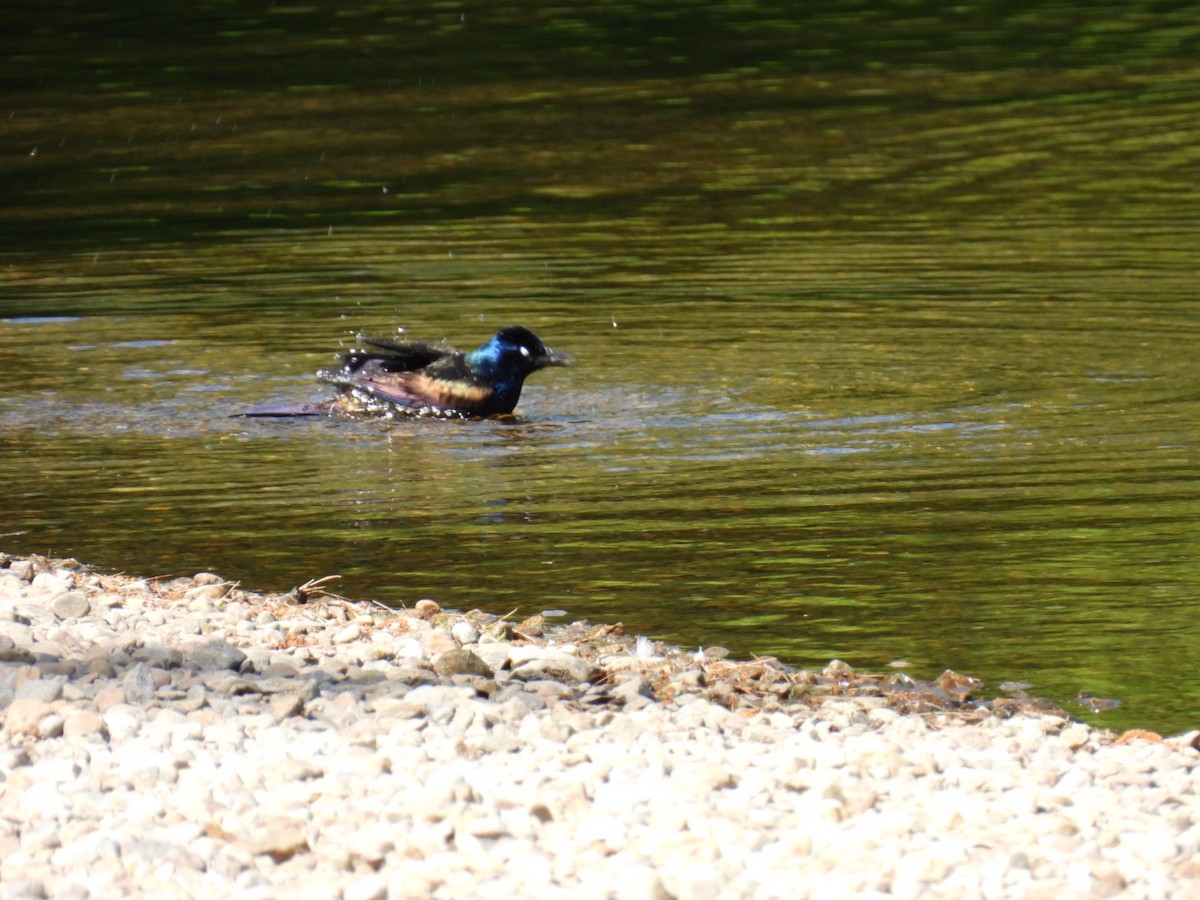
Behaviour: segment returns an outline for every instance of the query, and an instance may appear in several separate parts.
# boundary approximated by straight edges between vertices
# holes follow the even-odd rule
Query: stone
[[[421,642],[425,652],[430,658],[459,649],[459,645],[447,629],[441,628],[435,628],[421,636]]]
[[[337,631],[330,637],[333,644],[344,644],[354,642],[360,640],[363,636],[363,631],[360,625],[356,623],[350,623]]]
[[[510,650],[513,678],[527,681],[553,679],[578,683],[590,681],[600,673],[599,668],[593,664],[557,648],[532,645],[531,646],[515,647]]]
[[[66,870],[87,868],[106,858],[119,858],[121,850],[119,842],[113,833],[106,829],[88,832],[70,843],[65,842],[53,855],[54,864]]]
[[[14,560],[10,565],[8,571],[26,583],[31,583],[37,571],[37,564],[31,559]]]
[[[307,838],[303,830],[293,823],[286,822],[260,828],[242,844],[252,855],[267,855],[277,863],[286,862],[298,854],[309,852],[309,846]]]
[[[421,599],[415,604],[413,612],[417,618],[425,620],[431,619],[441,611],[440,607],[435,601],[428,599]]]
[[[246,694],[263,693],[258,682],[224,671],[205,673],[205,685],[212,693],[226,697]]]
[[[182,653],[177,649],[159,644],[148,644],[134,649],[131,655],[135,661],[144,662],[158,669],[168,669],[177,668],[182,665],[183,659]]]
[[[207,640],[191,642],[181,647],[182,663],[190,668],[207,671],[239,668],[246,658],[245,653],[225,640],[216,638]]]
[[[14,693],[15,700],[29,699],[42,701],[46,703],[53,703],[62,697],[65,679],[61,678],[35,678],[24,681],[18,685]]]
[[[434,670],[439,674],[447,676],[454,675],[473,675],[489,677],[493,674],[492,670],[485,661],[472,651],[464,649],[454,649],[443,653],[434,660]]]
[[[111,741],[123,741],[133,737],[141,728],[145,720],[145,716],[140,710],[133,706],[122,702],[111,707],[102,714],[102,721]]]
[[[78,710],[70,714],[65,718],[63,726],[63,736],[69,739],[80,739],[95,736],[103,736],[105,732],[104,722],[98,714],[90,710]]]
[[[145,703],[153,697],[157,688],[154,677],[154,672],[146,662],[139,662],[127,670],[121,681],[121,686],[128,701],[135,703]]]
[[[1086,725],[1082,723],[1077,723],[1064,729],[1060,736],[1072,750],[1076,750],[1085,745],[1091,736],[1091,729]]]
[[[41,571],[34,576],[31,583],[32,588],[48,595],[54,595],[67,591],[70,585],[67,579],[52,572],[46,571]]]
[[[34,655],[23,647],[18,647],[12,638],[6,635],[0,634],[0,662],[26,663],[30,663],[34,661]]]
[[[280,661],[271,663],[261,669],[260,674],[265,678],[273,679],[277,678],[282,679],[297,678],[300,673],[296,666],[289,662]]]
[[[638,675],[625,677],[615,685],[608,689],[609,696],[621,703],[627,709],[640,709],[653,701],[653,692],[646,679]]]
[[[27,698],[12,700],[4,714],[4,730],[11,734],[36,734],[38,726],[42,719],[52,713],[53,709],[49,703],[43,700]]]
[[[57,618],[48,608],[30,603],[23,603],[13,608],[12,613],[14,621],[20,624],[31,626],[35,624],[41,627],[49,627],[51,623],[57,622]]]
[[[108,685],[97,692],[94,698],[94,704],[99,712],[103,713],[113,706],[126,703],[127,697],[124,688],[119,685]]]
[[[82,617],[88,615],[91,610],[91,604],[84,592],[76,590],[63,592],[51,600],[49,608],[60,620],[65,619]]]
[[[36,730],[36,736],[40,739],[45,739],[58,737],[62,735],[64,731],[65,718],[60,714],[52,712],[41,719],[38,724]]]
[[[87,660],[87,669],[89,673],[106,678],[116,678],[116,670],[113,662],[105,657],[94,657]]]
[[[269,704],[270,713],[275,722],[279,722],[285,719],[298,714],[303,710],[304,700],[297,694],[292,693],[288,694],[277,694],[271,697]]]
[[[190,609],[200,610],[207,606],[218,608],[221,601],[233,597],[228,584],[220,584],[199,585],[191,588],[184,593],[183,599]],[[235,602],[228,605],[227,610],[236,616],[245,615],[247,611]]]
[[[477,644],[465,649],[469,649],[483,660],[493,673],[509,667],[509,644],[498,642],[495,643],[485,643]]]
[[[343,900],[385,900],[388,896],[388,889],[386,880],[379,875],[373,874],[358,879],[342,893]]]
[[[208,704],[208,693],[206,688],[201,684],[190,685],[183,697],[172,703],[172,708],[184,714],[200,710]]]
[[[0,885],[0,896],[5,900],[45,900],[48,896],[44,881],[39,879],[22,878],[20,879],[12,880]]]

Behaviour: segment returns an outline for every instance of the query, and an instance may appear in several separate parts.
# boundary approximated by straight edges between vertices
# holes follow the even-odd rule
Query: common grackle
[[[319,372],[317,377],[338,387],[338,396],[315,406],[251,410],[243,416],[301,416],[340,412],[347,413],[400,411],[413,414],[471,417],[487,417],[511,413],[517,404],[525,377],[542,368],[573,363],[571,355],[549,349],[530,329],[515,325],[501,328],[486,344],[466,354],[444,345],[360,337],[366,348],[355,348],[342,355],[340,367]]]

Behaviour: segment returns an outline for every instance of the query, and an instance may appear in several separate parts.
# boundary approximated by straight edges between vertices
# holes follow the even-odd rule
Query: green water
[[[917,676],[951,667],[1068,702],[1081,690],[1123,701],[1094,722],[1180,731],[1198,725],[1200,565],[1200,387],[1196,247],[1200,245],[1200,11],[1189,6],[879,6],[826,5],[611,3],[556,7],[379,4],[351,8],[203,3],[167,14],[157,6],[6,8],[5,82],[0,87],[0,543],[11,552],[49,552],[143,575],[216,570],[253,588],[281,589],[334,573],[343,595],[531,614],[555,608],[675,641],[819,666],[835,656],[867,669],[904,659]],[[579,363],[529,380],[514,422],[257,421],[228,417],[241,408],[322,397],[313,375],[361,331],[476,344],[508,322],[522,322]]]

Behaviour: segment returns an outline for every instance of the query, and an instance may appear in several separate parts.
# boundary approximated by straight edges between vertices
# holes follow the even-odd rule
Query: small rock
[[[1085,745],[1088,741],[1091,735],[1091,729],[1085,724],[1079,722],[1068,727],[1062,731],[1061,737],[1072,750],[1076,750]]]
[[[829,679],[840,680],[849,678],[853,676],[854,672],[853,668],[842,660],[834,659],[829,662],[822,671],[822,675]]]
[[[239,676],[222,672],[205,679],[205,686],[215,694],[228,697],[247,694],[262,693],[258,683]]]
[[[121,682],[126,698],[131,701],[138,703],[143,703],[151,699],[154,695],[156,687],[153,671],[150,666],[143,662],[139,662],[127,671]]]
[[[12,611],[13,620],[20,624],[27,625],[37,624],[43,626],[48,626],[57,622],[57,618],[49,609],[39,605],[26,603],[17,605]]]
[[[2,895],[5,900],[43,900],[48,897],[44,881],[37,879],[18,879],[4,883],[2,887]]]
[[[359,640],[363,635],[363,630],[357,623],[350,623],[333,634],[330,641],[335,644],[341,644],[353,642]]]
[[[10,746],[12,747],[0,747],[0,775],[7,776],[17,769],[30,766],[32,761],[27,750],[23,747]]]
[[[285,862],[298,854],[309,850],[308,841],[303,831],[292,823],[280,823],[272,827],[262,829],[245,842],[246,849],[254,855],[268,855],[277,863]]]
[[[35,731],[39,739],[59,737],[63,734],[65,720],[63,716],[53,712],[40,720]]]
[[[884,707],[877,707],[868,711],[867,715],[869,720],[872,724],[880,727],[889,725],[900,717],[900,713],[894,710]]]
[[[458,622],[450,629],[451,633],[455,640],[462,644],[471,644],[477,642],[479,638],[479,631],[473,624],[468,621],[464,620]]]
[[[65,679],[57,678],[33,678],[22,682],[17,687],[14,695],[16,700],[28,699],[42,701],[46,703],[52,703],[62,697]]]
[[[576,689],[556,679],[534,680],[526,682],[525,688],[542,698],[556,700],[576,697]]]
[[[112,741],[121,741],[131,737],[139,731],[145,719],[144,714],[137,708],[128,704],[117,704],[106,711],[102,717],[103,723]]]
[[[469,648],[489,666],[493,673],[500,671],[508,667],[510,659],[509,654],[509,645],[501,642],[495,643],[482,643]]]
[[[177,869],[191,870],[195,872],[203,872],[206,866],[204,858],[182,846],[167,841],[136,839],[121,845],[121,857],[138,857],[154,861],[157,866],[166,863]]]
[[[23,581],[28,583],[32,581],[37,570],[35,562],[30,559],[14,561],[10,566],[8,571],[17,576]]]
[[[48,571],[43,571],[35,575],[32,580],[31,587],[52,595],[68,590],[70,586],[66,579]]]
[[[275,722],[280,722],[285,719],[298,714],[303,708],[304,702],[299,695],[292,693],[288,694],[276,694],[271,697],[269,704],[270,713]]]
[[[131,655],[134,660],[147,663],[157,668],[164,669],[178,668],[182,665],[183,657],[179,650],[157,644],[148,644],[134,649]]]
[[[638,674],[624,679],[608,690],[609,696],[621,703],[628,709],[640,709],[653,701],[653,692],[648,682]]]
[[[272,662],[261,669],[260,673],[263,677],[268,679],[283,678],[294,678],[299,675],[299,671],[295,666],[290,663],[284,662]]]
[[[98,711],[102,714],[115,705],[125,703],[127,699],[124,689],[118,685],[109,685],[97,692],[93,701]]]
[[[191,642],[182,648],[182,661],[191,668],[205,670],[238,669],[246,658],[245,653],[225,640],[216,638],[210,640]]]
[[[0,662],[6,662],[29,663],[34,661],[34,655],[22,647],[17,647],[12,638],[6,635],[0,635]]]
[[[445,676],[460,675],[472,675],[489,677],[493,674],[492,670],[485,661],[472,651],[463,649],[454,649],[441,654],[434,660],[434,668],[437,673]]]
[[[559,680],[575,682],[589,681],[598,674],[599,669],[592,664],[560,649],[551,647],[527,646],[510,649],[510,657],[513,667],[512,674],[514,678],[527,681],[538,680]]]
[[[678,690],[686,692],[701,690],[707,683],[703,670],[697,668],[695,669],[687,669],[677,674],[671,681],[672,685]]]
[[[421,636],[421,640],[424,650],[431,658],[458,649],[458,644],[448,630],[443,628],[436,628]]]
[[[382,877],[376,874],[371,874],[360,879],[346,889],[342,895],[345,900],[384,900],[388,895],[387,883]]]
[[[1200,730],[1193,730],[1170,739],[1170,743],[1182,749],[1200,750]]]
[[[105,829],[87,832],[78,838],[63,845],[53,853],[53,861],[57,866],[67,869],[85,868],[105,858],[114,859],[120,857],[120,845],[112,833]]]
[[[185,697],[172,704],[172,708],[182,713],[196,712],[206,706],[208,702],[207,690],[203,684],[194,684],[188,688]]]
[[[40,721],[53,711],[50,703],[37,699],[19,699],[14,701],[8,706],[4,720],[4,729],[11,734],[36,734]]]
[[[206,601],[213,605],[215,601],[223,599],[229,592],[229,584],[198,584],[197,587],[187,589],[184,593],[184,601],[190,608],[192,604],[202,604]]]
[[[92,658],[87,661],[87,671],[92,674],[107,678],[115,678],[116,674],[115,668],[111,660],[101,656]]]
[[[89,600],[83,591],[73,590],[58,595],[49,604],[51,610],[60,620],[87,616],[91,609]]]
[[[434,616],[441,612],[440,606],[434,601],[429,599],[422,599],[417,602],[414,607],[414,613],[419,619],[428,620]]]
[[[63,736],[69,739],[84,738],[95,735],[104,735],[104,724],[100,716],[90,710],[79,710],[66,717],[63,726]]]
[[[515,632],[526,639],[533,638],[541,638],[545,632],[545,615],[535,615],[526,619],[514,628]]]

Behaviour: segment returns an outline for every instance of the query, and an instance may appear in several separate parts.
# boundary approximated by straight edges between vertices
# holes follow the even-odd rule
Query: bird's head
[[[522,326],[514,325],[502,328],[484,345],[467,356],[468,361],[478,368],[497,373],[511,374],[522,378],[545,367],[572,365],[573,359],[572,355],[548,348],[532,331]]]

